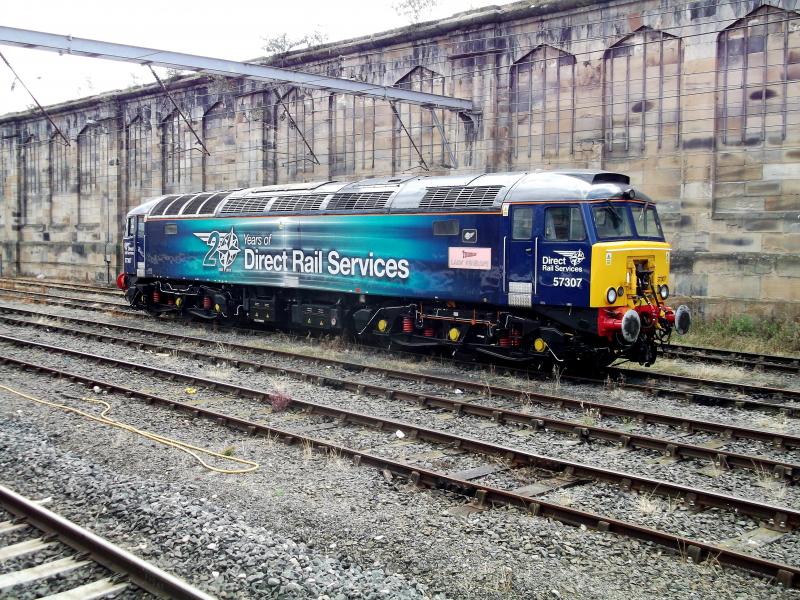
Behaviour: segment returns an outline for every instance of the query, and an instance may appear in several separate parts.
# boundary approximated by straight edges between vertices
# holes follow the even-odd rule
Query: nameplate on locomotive
[[[491,269],[491,248],[483,248],[471,247],[467,248],[461,247],[448,247],[448,267],[456,269],[466,269],[487,270]]]

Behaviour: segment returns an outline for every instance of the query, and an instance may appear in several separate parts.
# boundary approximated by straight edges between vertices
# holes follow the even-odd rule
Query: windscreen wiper
[[[622,215],[618,212],[616,207],[612,204],[611,199],[607,199],[606,202],[616,224],[620,223],[622,220]]]

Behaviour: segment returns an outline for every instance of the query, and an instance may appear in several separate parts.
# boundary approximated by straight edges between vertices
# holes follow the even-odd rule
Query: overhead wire
[[[593,100],[585,99],[586,105],[580,102],[576,102],[568,108],[558,108],[554,107],[543,110],[533,110],[523,113],[529,118],[536,118],[541,117],[543,121],[553,115],[559,116],[566,111],[576,111],[591,107],[592,108],[596,107],[596,102],[591,104],[587,104]],[[690,125],[695,121],[709,121],[708,114],[709,108],[700,108],[696,111],[701,115],[694,119],[689,116],[696,110],[684,105],[681,110],[681,117],[680,121],[682,125]],[[692,92],[685,92],[679,89],[672,95],[662,95],[661,98],[665,100],[671,98],[686,98],[694,95],[707,94],[713,91],[717,91],[719,87],[716,82],[703,89],[696,89]],[[574,138],[584,133],[602,133],[606,131],[605,125],[600,128],[583,129],[573,128],[563,131],[564,136],[568,134]],[[769,85],[787,83],[783,80],[778,81],[749,83],[747,86],[730,87],[730,89],[742,90],[763,88]],[[395,149],[395,144],[382,146],[382,141],[380,145],[373,145],[371,149],[374,161],[379,153],[386,153],[386,156]],[[616,87],[610,89],[611,102],[606,102],[606,109],[613,115],[614,109],[619,106],[628,104],[629,102],[622,99],[615,101],[613,92]],[[792,108],[787,104],[786,116],[784,125],[771,125],[762,127],[763,132],[774,129],[772,128],[785,127],[796,123],[790,121],[790,117],[795,111],[788,109]],[[372,136],[380,135],[383,139],[385,133],[386,134],[395,132],[396,127],[392,126],[391,127],[378,129],[373,128],[368,134]],[[491,120],[498,121],[501,119],[512,120],[519,117],[519,113],[512,112],[504,115],[498,115],[484,121],[488,125]],[[766,118],[766,114],[771,114],[776,111],[763,110],[759,108],[748,112],[748,116]],[[486,139],[482,140],[475,140],[472,145],[480,151],[485,145],[494,143],[495,139]],[[310,136],[311,141],[315,142],[319,141],[324,142],[330,140],[330,133],[321,130],[320,137]],[[322,118],[329,115],[329,109],[324,107],[312,110],[311,117],[318,115]],[[719,132],[712,125],[712,129],[702,130],[696,130],[691,133],[695,136],[705,134],[714,134]],[[286,154],[279,148],[274,148],[271,154],[277,158],[285,156],[287,157],[296,156],[296,154]],[[745,108],[746,102],[728,102],[727,107],[732,109],[741,108]],[[604,143],[602,138],[578,140],[577,143]],[[656,134],[648,134],[646,131],[643,136],[638,136],[638,140],[642,140],[647,141],[652,138],[656,138]],[[513,68],[527,64],[535,64],[541,61],[524,61],[515,65],[511,65],[507,68]],[[420,131],[421,136],[424,129],[431,129],[430,125],[418,126],[411,126],[411,129]],[[238,145],[237,149],[226,149],[221,151],[223,154],[240,151],[242,147]],[[643,99],[647,100],[651,99],[644,95],[634,95],[633,100]],[[358,132],[354,134],[356,139],[363,138],[367,133],[366,131],[363,133]],[[260,149],[264,142],[261,145],[245,146],[244,149]],[[771,22],[787,22],[790,18],[787,16]],[[781,66],[777,63],[770,63],[763,66],[764,70],[771,66]],[[629,84],[640,80],[637,78],[630,78],[625,81]],[[263,163],[262,159],[248,161],[248,164]],[[645,77],[641,79],[643,86],[652,78]],[[119,135],[125,130],[125,128],[115,130],[115,135]],[[319,150],[319,155],[328,158],[329,154]],[[238,114],[247,113],[247,111],[234,110],[234,115]],[[449,134],[454,128],[449,122],[447,125]],[[756,26],[746,24],[739,28],[743,29]],[[157,148],[160,144],[156,143],[151,145],[151,150]],[[458,130],[459,121],[455,118],[455,129]],[[757,24],[758,27],[767,25],[769,21]],[[36,143],[42,144],[49,143],[45,140],[41,140]],[[385,107],[379,106],[378,111],[384,111]],[[456,74],[452,74],[441,78],[458,76]],[[716,73],[716,71],[706,71],[705,74]],[[730,69],[729,72],[733,73],[739,69]],[[644,43],[653,44],[658,42],[651,41]],[[352,155],[357,152],[348,151],[347,153]],[[633,123],[632,127],[639,127],[641,126]],[[539,148],[540,144],[534,144],[534,147]],[[635,46],[637,44],[624,44],[627,45]],[[742,67],[741,71],[744,72],[746,68]],[[379,160],[385,157],[381,154]],[[434,144],[430,144],[429,147],[433,148]],[[678,78],[677,74],[671,77]],[[494,66],[490,70],[496,70]],[[704,33],[701,35],[708,35],[708,33]],[[252,92],[256,94],[263,92]],[[757,68],[762,68],[761,64]],[[605,114],[607,119],[609,114]],[[709,119],[712,123],[714,119]],[[361,148],[357,150],[361,153]],[[792,15],[791,19],[796,18]],[[664,156],[663,152],[659,155]],[[699,73],[693,73],[694,76]],[[741,131],[742,127],[737,130]],[[607,39],[604,35],[603,39]]]

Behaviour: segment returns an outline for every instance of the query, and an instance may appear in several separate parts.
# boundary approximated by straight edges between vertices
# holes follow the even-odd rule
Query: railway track
[[[495,504],[515,506],[537,515],[656,543],[682,553],[697,562],[710,558],[720,563],[735,566],[775,580],[788,587],[800,585],[800,568],[779,563],[721,545],[696,540],[622,520],[592,513],[543,499],[545,493],[567,486],[602,483],[616,485],[622,494],[641,493],[676,498],[695,510],[713,508],[757,519],[780,531],[800,525],[799,511],[664,481],[546,456],[385,417],[372,415],[306,400],[293,400],[291,409],[316,420],[316,427],[280,427],[227,412],[218,411],[98,378],[91,375],[58,369],[12,356],[1,356],[0,363],[77,383],[174,409],[255,435],[261,435],[351,458],[356,464],[369,465],[383,470],[385,475],[402,477],[414,484],[450,489],[470,497],[473,509],[488,508]],[[245,411],[249,402],[252,410],[281,399],[271,392],[82,352],[74,351],[5,336],[3,342],[39,348],[49,353],[68,353],[90,363],[123,365],[129,370],[210,389],[238,397],[237,410]],[[385,440],[387,432],[401,432],[404,437],[428,448],[428,452],[401,460],[383,455],[373,447]],[[483,465],[466,470],[439,469],[429,466],[431,451],[454,460],[459,456],[482,457]],[[476,480],[488,474],[501,471],[517,473],[516,481],[530,481],[532,472],[539,475],[531,483],[512,489],[482,484]],[[360,440],[364,430],[376,432],[373,439],[362,448],[335,441],[335,433],[347,440]],[[315,436],[320,431],[325,431],[326,439]]]
[[[704,392],[695,385],[687,389],[655,385],[651,380],[640,383],[626,379],[624,383],[612,382],[614,386],[618,385],[627,390],[639,391],[652,397],[670,397],[697,404],[775,412],[791,417],[800,416],[800,406],[774,401]],[[640,418],[635,415],[627,414],[623,408],[580,400],[579,405],[563,396],[540,394],[532,394],[528,391],[498,386],[492,386],[492,394],[517,399],[521,393],[528,394],[525,398],[527,402],[538,401],[574,408],[598,410],[600,414],[617,416],[621,418],[633,417]],[[196,337],[119,324],[99,323],[83,318],[56,316],[62,322],[91,327],[101,326],[121,332],[121,336],[104,336],[110,341],[125,343],[125,336],[133,334],[172,340],[178,343],[206,344],[207,340]],[[362,363],[337,359],[327,359],[301,352],[262,348],[241,344],[226,342],[224,346],[233,351],[246,351],[268,356],[300,359],[350,369],[363,369],[369,366]],[[371,365],[371,370],[406,379],[415,379],[423,383],[435,380],[431,376],[395,369],[381,369]],[[543,374],[511,367],[501,367],[498,372],[517,377],[522,381],[527,381],[531,376],[542,379]],[[0,312],[37,318],[48,317],[47,313],[0,306]],[[595,385],[607,385],[608,381],[564,375],[564,380]],[[459,382],[464,388],[479,391],[486,389],[486,385],[465,380]],[[481,364],[453,361],[458,365],[469,369],[482,368]],[[413,359],[419,359],[418,354],[405,354]],[[253,329],[237,330],[253,334]],[[727,435],[723,427],[716,432]],[[691,424],[685,424],[683,428],[690,428]],[[648,422],[663,422],[657,419]],[[198,322],[197,326],[208,326]]]
[[[60,280],[51,280],[19,277],[15,278],[0,277],[0,285],[8,287],[13,287],[17,285],[32,287],[37,287],[41,289],[59,289],[69,291],[77,291],[94,294],[114,296],[120,297],[121,293],[117,288],[111,285],[107,286],[73,283]]]
[[[74,572],[86,581],[75,586],[63,580],[54,585],[53,593],[39,600],[89,599],[111,597],[127,589],[138,588],[157,597],[185,600],[213,600],[210,596],[102,538],[0,484],[0,509],[10,516],[4,521],[0,515],[0,545],[4,537],[15,532],[20,541],[0,547],[0,562],[21,567],[10,570],[4,568],[0,578],[0,596],[12,598],[25,594],[25,586],[35,584]],[[37,564],[26,563],[26,559],[56,549],[59,545],[63,545],[66,556]]]
[[[775,410],[793,416],[800,414],[800,404],[794,405],[789,403],[800,403],[800,391],[791,389],[769,387],[662,373],[657,371],[643,371],[612,366],[606,371],[618,381],[622,381],[627,389],[642,391],[652,395],[678,395],[687,401],[701,404]],[[58,299],[48,294],[37,292],[30,292],[0,287],[0,297],[21,294],[35,303],[122,315],[142,316],[141,311],[131,310],[125,302],[100,301],[73,299]],[[534,377],[541,378],[546,377],[540,372],[530,369],[501,366],[501,371],[526,378]],[[564,374],[562,379],[578,383],[603,384],[605,380],[568,374]],[[460,364],[484,364],[456,361]],[[412,353],[404,354],[410,356],[419,356]],[[392,351],[397,356],[403,353]],[[716,389],[726,393],[721,395]]]
[[[659,354],[667,358],[695,361],[699,360],[710,363],[730,365],[746,368],[783,372],[793,374],[800,374],[800,357],[791,357],[776,355],[770,355],[721,349],[672,344],[668,347],[659,349]],[[121,293],[115,288],[108,286],[95,286],[87,284],[74,284],[62,281],[54,281],[25,278],[0,278],[0,285],[13,289],[26,286],[39,288],[40,292],[45,289],[55,289],[75,292],[75,291],[121,298]]]
[[[691,361],[700,361],[719,364],[730,365],[751,369],[757,369],[782,372],[793,374],[800,374],[800,358],[744,352],[713,348],[697,347],[672,344],[667,348],[659,352],[663,357]]]
[[[0,313],[0,321],[11,325],[49,330],[104,343],[123,345],[157,353],[202,360],[210,364],[230,363],[237,367],[289,376],[302,381],[311,381],[321,385],[414,403],[427,408],[438,408],[504,423],[511,423],[565,433],[581,439],[610,441],[624,448],[646,448],[674,458],[696,458],[713,462],[719,467],[735,467],[773,473],[778,478],[800,479],[800,465],[764,457],[740,454],[693,443],[684,436],[694,433],[714,434],[726,440],[737,439],[765,442],[775,448],[800,449],[800,436],[625,407],[528,389],[495,385],[458,378],[423,374],[335,359],[322,359],[295,352],[261,349],[242,344],[217,343],[216,347],[226,354],[201,350],[208,343],[204,339],[182,334],[165,334],[126,325],[102,325],[107,329],[118,331],[121,335],[88,331],[51,323],[40,323],[16,318]],[[347,373],[367,373],[391,379],[465,390],[475,394],[512,403],[513,409],[494,402],[488,405],[459,398],[455,399],[400,387],[370,383],[363,380],[319,374],[319,364],[336,367]],[[673,438],[659,438],[587,423],[579,419],[589,410],[595,419],[612,417],[642,424],[666,425],[677,431]],[[579,417],[571,420],[520,410],[522,405],[532,405],[572,410]],[[311,367],[304,369],[278,365],[274,359],[301,359]],[[80,325],[92,327],[94,323],[81,319],[64,319]],[[14,313],[30,317],[39,316],[32,311],[16,309]],[[272,359],[268,361],[242,358],[247,353]],[[170,343],[156,343],[152,339],[161,339]],[[127,362],[109,358],[122,366]],[[196,345],[198,349],[186,349],[188,344]],[[0,340],[15,338],[0,336]],[[240,356],[231,359],[234,352]]]

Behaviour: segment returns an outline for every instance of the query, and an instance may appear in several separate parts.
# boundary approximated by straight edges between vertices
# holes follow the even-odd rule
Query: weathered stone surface
[[[420,152],[416,151],[386,101],[216,77],[192,76],[170,81],[170,88],[211,154],[206,157],[189,129],[155,85],[52,106],[48,112],[72,143],[63,146],[45,119],[35,112],[0,117],[0,273],[40,274],[88,281],[113,279],[121,260],[119,241],[124,213],[147,197],[205,189],[222,189],[335,178],[348,180],[392,174],[447,174],[546,168],[602,168],[631,174],[633,185],[659,201],[668,240],[691,261],[674,267],[676,293],[729,297],[736,289],[717,280],[745,269],[741,298],[760,298],[779,310],[774,292],[783,277],[790,289],[797,274],[790,257],[797,254],[800,229],[800,82],[796,57],[784,56],[784,13],[797,7],[781,0],[769,6],[718,3],[712,13],[690,9],[686,0],[641,0],[634,11],[623,0],[558,0],[557,5],[522,2],[318,48],[294,52],[280,58],[282,67],[473,99],[481,114],[474,122],[447,110],[437,112],[457,161],[453,164],[428,109],[399,103],[396,110]],[[766,52],[753,54],[745,71],[734,60],[726,71],[719,41],[766,16],[773,22],[765,41]],[[753,264],[738,259],[743,255],[761,255],[767,259]]]

